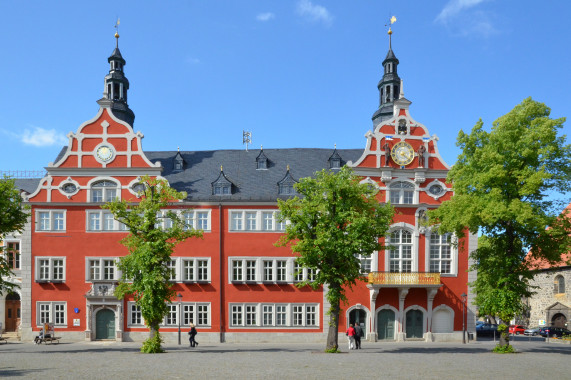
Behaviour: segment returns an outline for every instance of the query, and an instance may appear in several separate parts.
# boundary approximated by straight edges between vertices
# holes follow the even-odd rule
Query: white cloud
[[[31,145],[39,147],[57,145],[68,145],[68,139],[63,135],[58,132],[54,129],[49,130],[38,127],[33,127],[33,130],[25,129],[18,137],[23,143],[27,145]]]
[[[307,0],[300,0],[297,5],[297,11],[302,17],[306,17],[312,21],[318,22],[322,22],[329,27],[333,21],[333,17],[328,10],[324,7],[320,5],[314,5],[311,1]]]
[[[274,13],[270,12],[264,12],[266,13],[261,13],[257,15],[256,19],[259,21],[264,22],[266,22],[274,18],[276,18],[275,17]]]
[[[471,36],[476,35],[488,37],[499,32],[494,25],[493,19],[495,18],[492,12],[473,8],[488,0],[450,0],[445,6],[435,20],[443,25],[453,34],[464,36]]]
[[[473,7],[481,3],[486,0],[450,0],[445,6],[435,20],[445,23],[452,18],[460,13],[465,10]]]

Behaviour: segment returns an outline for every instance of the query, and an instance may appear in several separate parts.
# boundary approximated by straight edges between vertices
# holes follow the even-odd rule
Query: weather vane
[[[389,26],[388,35],[389,33],[389,49],[393,48],[392,47],[392,42],[391,38],[392,34],[391,25],[397,21],[396,17],[394,15],[389,19],[388,24],[385,24],[385,26]]]
[[[116,23],[114,27],[116,30],[115,36],[117,45],[118,48],[118,43],[119,35],[118,30],[120,22],[120,20],[118,16]]]

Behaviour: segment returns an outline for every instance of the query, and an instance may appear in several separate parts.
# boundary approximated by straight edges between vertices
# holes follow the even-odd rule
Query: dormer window
[[[341,161],[342,161],[341,157],[338,153],[336,149],[335,149],[333,153],[329,158],[328,160],[330,169],[340,169],[341,167]]]
[[[212,194],[215,195],[222,196],[227,195],[231,195],[232,193],[232,188],[233,184],[225,175],[221,169],[221,171],[219,176],[212,184]]]
[[[263,170],[268,169],[268,159],[264,153],[262,148],[261,150],[260,153],[257,157],[256,160],[256,169],[259,170]]]
[[[278,194],[281,195],[292,195],[296,194],[296,192],[294,188],[294,184],[298,183],[297,182],[291,175],[289,171],[289,166],[286,174],[284,178],[279,182],[278,183]]]
[[[179,172],[184,170],[184,164],[185,162],[179,150],[174,158],[173,163],[173,171],[175,172]]]

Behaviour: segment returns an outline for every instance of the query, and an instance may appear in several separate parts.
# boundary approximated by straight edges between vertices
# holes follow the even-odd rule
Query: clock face
[[[97,148],[96,154],[99,159],[106,162],[112,159],[114,153],[111,147],[107,145],[102,145]]]
[[[411,145],[406,142],[402,141],[394,145],[391,152],[391,156],[394,162],[401,166],[405,166],[409,164],[413,161],[414,157],[414,151]]]

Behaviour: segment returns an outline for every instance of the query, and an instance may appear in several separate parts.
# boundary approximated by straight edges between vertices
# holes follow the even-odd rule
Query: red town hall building
[[[204,230],[204,239],[191,239],[177,246],[169,264],[174,290],[183,297],[173,300],[161,330],[168,341],[176,341],[179,323],[185,332],[191,322],[197,325],[203,342],[323,342],[328,328],[328,306],[324,289],[297,288],[296,283],[312,276],[311,271],[298,267],[289,248],[273,246],[286,226],[277,222],[277,199],[295,196],[294,183],[324,168],[335,170],[347,164],[366,182],[379,189],[379,201],[393,204],[397,211],[387,238],[392,248],[361,258],[363,281],[347,293],[348,301],[341,312],[339,332],[343,334],[349,323],[361,323],[369,341],[423,339],[427,341],[461,341],[464,323],[473,332],[475,321],[468,284],[476,274],[468,271],[469,253],[476,248],[477,238],[469,235],[463,243],[456,245],[423,224],[426,211],[435,208],[453,195],[445,180],[449,167],[438,154],[438,136],[429,134],[427,127],[412,119],[397,71],[398,61],[391,48],[383,62],[384,74],[378,85],[381,98],[363,149],[284,149],[144,152],[141,133],[133,131],[134,115],[127,103],[129,83],[124,73],[125,62],[117,46],[108,60],[110,68],[97,115],[68,134],[69,143],[48,167],[45,178],[17,182],[32,210],[29,226],[21,236],[11,236],[4,244],[18,244],[21,258],[21,289],[16,291],[21,303],[20,332],[24,340],[32,339],[44,322],[54,323],[57,334],[67,340],[97,340],[142,341],[148,334],[141,313],[131,298],[118,299],[112,295],[120,277],[116,261],[128,252],[119,242],[127,232],[101,205],[114,198],[136,201],[141,175],[165,178],[175,190],[187,192],[187,198],[172,206],[191,227]],[[168,219],[161,226],[168,229]]]

